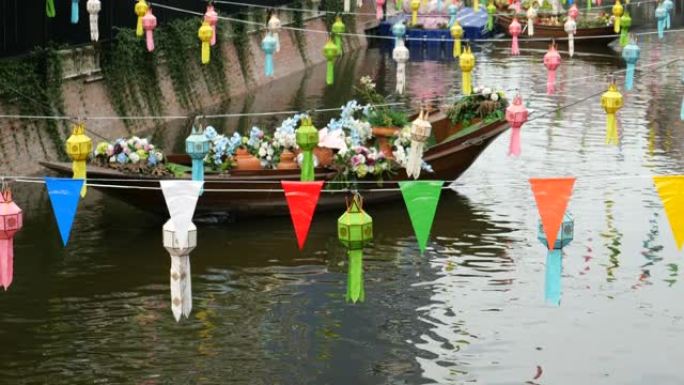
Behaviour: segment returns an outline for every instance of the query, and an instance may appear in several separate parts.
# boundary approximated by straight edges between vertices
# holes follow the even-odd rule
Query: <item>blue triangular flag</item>
[[[77,208],[80,197],[80,192],[84,183],[84,179],[77,179],[55,178],[46,177],[45,181],[48,193],[64,246],[66,247]]]

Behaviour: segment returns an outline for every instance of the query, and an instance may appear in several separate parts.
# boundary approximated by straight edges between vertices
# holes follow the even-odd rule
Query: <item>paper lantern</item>
[[[302,182],[313,181],[315,180],[313,157],[313,149],[318,145],[319,139],[318,130],[313,126],[311,118],[308,116],[304,116],[301,120],[300,126],[295,133],[297,145],[303,153],[303,160],[301,166],[301,175],[300,179]]]
[[[421,111],[417,119],[412,122],[410,132],[411,144],[408,156],[406,167],[407,176],[416,179],[420,177],[421,170],[423,162],[423,151],[425,143],[430,137],[432,127],[430,123],[427,119],[427,115],[421,109]]]
[[[568,12],[568,16],[575,20],[577,20],[579,13],[578,7],[574,4],[569,8]]]
[[[153,15],[151,6],[143,18],[143,29],[145,30],[146,38],[146,42],[147,50],[150,52],[154,51],[155,47],[154,41],[153,32],[157,25],[157,18]]]
[[[338,218],[338,239],[347,249],[349,261],[349,266],[347,288],[346,301],[354,303],[365,300],[365,292],[363,282],[363,248],[373,241],[373,222],[371,217],[362,209],[362,199],[357,193],[348,204],[346,212]]]
[[[632,90],[633,86],[633,82],[636,64],[640,56],[640,50],[638,46],[634,40],[632,40],[623,48],[622,52],[622,56],[626,63],[627,67],[626,71],[625,84],[625,90]]]
[[[406,27],[402,20],[400,18],[400,20],[393,24],[391,29],[392,33],[395,38],[395,46],[396,48],[403,39],[406,34]]]
[[[537,17],[537,10],[535,6],[533,5],[529,7],[526,13],[527,19],[527,28],[528,36],[531,36],[530,37],[534,36],[534,23]]]
[[[138,0],[134,8],[135,14],[137,15],[137,19],[136,36],[141,37],[144,35],[143,25],[142,22],[143,18],[147,13],[149,7],[145,0]]]
[[[376,16],[377,20],[382,20],[384,17],[384,12],[383,7],[385,4],[385,0],[376,0]]]
[[[494,4],[493,0],[489,0],[489,2],[486,8],[487,14],[487,20],[486,29],[491,32],[494,28],[494,17],[497,11],[497,9],[495,5]]]
[[[79,15],[80,11],[79,6],[79,0],[72,0],[71,3],[71,23],[74,24],[78,24],[79,20]]]
[[[521,13],[521,4],[520,0],[513,0],[513,8],[515,12],[515,14],[517,14]]]
[[[270,18],[268,22],[268,29],[273,36],[276,42],[276,52],[280,52],[280,44],[279,33],[282,27],[282,24],[276,13],[273,13]]]
[[[666,11],[665,26],[666,30],[671,28],[671,14],[674,8],[674,2],[671,0],[664,0],[663,3],[664,6]]]
[[[574,237],[574,219],[570,214],[566,213],[563,218],[557,237],[554,243],[554,250],[559,250],[565,247],[573,241]],[[543,225],[540,220],[538,227],[538,239],[546,248],[548,245],[548,243],[545,231],[544,230]]]
[[[73,179],[86,179],[86,162],[92,151],[92,141],[85,133],[85,124],[79,123],[74,125],[73,131],[71,135],[67,140],[65,149],[67,154],[72,161]],[[84,182],[81,192],[81,197],[85,197],[86,193],[86,185]]]
[[[464,33],[463,29],[458,21],[455,21],[453,25],[452,25],[450,29],[450,33],[454,41],[453,50],[453,54],[454,58],[461,56],[461,39]]]
[[[666,8],[663,3],[659,3],[655,10],[655,17],[657,21],[657,28],[659,40],[664,38],[664,30],[666,26],[667,12]]]
[[[99,41],[99,13],[101,10],[101,0],[88,0],[86,5],[89,15],[90,27],[91,41],[95,42]]]
[[[471,47],[467,46],[464,51],[459,58],[459,65],[461,69],[462,73],[462,91],[464,95],[470,95],[472,92],[472,75],[471,73],[474,68],[475,64],[475,58],[471,51]]]
[[[337,47],[337,56],[342,55],[343,51],[343,44],[342,37],[345,32],[346,34],[346,27],[343,21],[342,21],[341,17],[337,16],[335,21],[332,26],[331,31],[332,29],[332,35],[334,39],[334,42]]]
[[[457,21],[458,7],[457,5],[452,3],[447,7],[449,18],[448,27],[451,28]]]
[[[621,93],[619,92],[615,83],[611,82],[607,91],[601,96],[601,105],[604,109],[607,115],[606,126],[606,144],[618,144],[618,134],[616,113],[623,107],[623,98]]]
[[[406,63],[408,62],[410,54],[408,49],[405,45],[403,40],[399,40],[392,53],[394,61],[397,63],[397,69],[396,92],[401,95],[404,94],[406,86]]]
[[[23,226],[23,211],[13,202],[11,190],[3,185],[0,190],[0,286],[7,290],[11,284],[13,279],[13,265],[14,253],[13,240],[15,235]]]
[[[197,181],[204,181],[204,160],[210,149],[210,140],[205,135],[203,130],[193,127],[190,135],[186,138],[185,145],[186,152],[192,160],[192,180]]]
[[[517,17],[514,17],[512,22],[509,25],[509,32],[512,36],[511,55],[515,56],[520,54],[518,42],[518,37],[522,31],[522,25],[518,22]]]
[[[211,26],[212,30],[211,46],[216,45],[217,33],[218,14],[215,10],[213,4],[209,3],[207,6],[204,16],[204,21],[206,22]]]
[[[623,16],[624,9],[620,2],[620,0],[617,0],[612,8],[613,19],[614,31],[616,34],[620,32],[620,21],[622,14]]]
[[[574,221],[570,215],[566,213],[563,218],[553,249],[547,251],[545,278],[545,302],[555,305],[559,305],[561,297],[562,256],[562,249],[570,243],[574,237]],[[548,247],[548,243],[542,223],[540,221],[538,233],[538,240],[546,247]]]
[[[576,33],[576,23],[574,19],[569,16],[564,25],[564,30],[568,35],[568,46],[569,56],[572,57],[574,56],[574,36]]]
[[[625,11],[620,19],[620,38],[619,40],[620,46],[624,47],[628,44],[629,40],[629,29],[632,24],[632,20],[629,12]]]
[[[274,76],[274,64],[273,55],[277,49],[277,40],[271,32],[268,32],[262,41],[261,47],[264,52],[265,56],[265,61],[264,68],[265,76]]]
[[[528,111],[524,105],[521,97],[518,93],[514,98],[511,105],[508,106],[505,113],[505,117],[511,128],[511,139],[509,147],[509,156],[518,156],[521,154],[520,133],[521,126],[528,120]]]
[[[339,54],[339,49],[337,45],[329,38],[327,42],[324,46],[323,51],[323,55],[326,59],[327,63],[326,82],[327,85],[332,85],[334,82],[334,66],[335,60]]]
[[[48,18],[54,18],[56,15],[54,0],[46,0],[46,14]]]
[[[411,24],[412,25],[414,26],[418,24],[418,12],[420,8],[421,4],[421,0],[411,0],[410,3],[410,8],[412,13],[412,17]]]
[[[202,64],[208,64],[210,61],[211,47],[210,43],[213,35],[213,31],[211,27],[208,22],[204,21],[198,31],[198,36],[201,42],[201,60]]]
[[[473,0],[472,8],[475,13],[478,13],[480,9],[480,5],[479,0]]]
[[[552,43],[549,48],[543,59],[544,64],[548,71],[547,84],[547,94],[551,95],[555,92],[556,70],[560,66],[561,62],[561,58],[559,54],[556,49],[555,43]]]
[[[168,220],[163,227],[163,245],[169,254],[171,259],[170,280],[171,304],[172,311],[177,322],[180,321],[181,315],[188,318],[192,308],[192,293],[191,282],[190,253],[196,248],[197,242],[197,229],[195,225],[191,223],[185,236],[180,237],[172,220]]]

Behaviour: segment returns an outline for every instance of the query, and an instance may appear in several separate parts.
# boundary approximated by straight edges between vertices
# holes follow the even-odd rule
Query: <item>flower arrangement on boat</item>
[[[503,119],[505,115],[505,110],[508,106],[508,102],[505,92],[501,90],[495,90],[491,88],[482,86],[478,86],[473,89],[473,94],[468,96],[463,97],[452,104],[447,111],[447,116],[453,124],[458,125],[463,128],[479,122],[488,123],[498,120]]]
[[[111,143],[103,141],[98,143],[94,150],[93,157],[93,162],[101,166],[145,173],[161,174],[165,173],[165,155],[160,151],[146,138],[141,138],[134,136],[129,138],[120,138]]]

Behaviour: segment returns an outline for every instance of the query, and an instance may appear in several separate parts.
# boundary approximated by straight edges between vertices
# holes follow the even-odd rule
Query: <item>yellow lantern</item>
[[[614,30],[615,34],[620,33],[620,24],[621,16],[622,16],[624,12],[624,8],[621,4],[620,0],[617,0],[612,8],[612,13],[614,17],[613,26],[614,24]]]
[[[412,20],[411,24],[415,26],[417,23],[417,15],[419,10],[421,6],[421,0],[411,0],[410,2],[410,6],[412,13]]]
[[[456,20],[450,30],[451,35],[454,40],[453,55],[454,58],[461,56],[461,39],[464,32],[458,21]]]
[[[201,51],[201,60],[202,64],[208,64],[210,61],[210,44],[214,33],[212,28],[210,24],[206,21],[204,21],[198,31],[198,36],[201,41],[202,46]]]
[[[86,179],[86,161],[92,152],[92,141],[89,137],[85,135],[85,124],[79,123],[74,126],[72,134],[67,140],[65,149],[67,154],[72,161],[73,179]],[[86,185],[84,182],[81,192],[81,196],[85,198],[86,192]]]
[[[606,144],[611,144],[618,145],[618,134],[616,114],[623,105],[623,96],[618,90],[614,81],[613,81],[606,92],[602,94],[601,101],[601,105],[604,109],[607,115],[606,132]]]
[[[136,35],[141,38],[144,34],[143,25],[142,21],[147,12],[149,7],[145,0],[139,0],[135,5],[134,10],[137,16],[137,20]]]
[[[459,58],[459,65],[462,71],[462,91],[464,95],[470,95],[472,92],[472,75],[471,73],[474,68],[475,64],[475,58],[471,51],[471,47],[467,46]]]

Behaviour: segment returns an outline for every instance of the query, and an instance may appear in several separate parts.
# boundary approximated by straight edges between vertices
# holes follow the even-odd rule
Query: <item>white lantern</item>
[[[427,115],[421,110],[418,118],[412,122],[410,134],[411,136],[411,146],[409,151],[406,169],[407,175],[415,179],[419,178],[423,161],[423,150],[425,143],[431,134],[431,125],[429,121],[427,121]]]
[[[401,95],[405,92],[406,77],[406,63],[408,62],[410,54],[408,49],[405,45],[403,39],[398,39],[396,47],[393,50],[393,58],[397,65],[397,71],[396,92]]]
[[[173,220],[168,220],[163,227],[163,244],[165,248],[169,253],[171,258],[170,284],[172,307],[172,311],[176,320],[179,321],[182,315],[188,318],[192,308],[191,273],[190,264],[190,254],[197,245],[197,229],[195,225],[191,223],[186,237],[178,237]]]
[[[564,25],[564,29],[565,31],[568,35],[568,44],[569,56],[573,58],[574,52],[574,36],[576,32],[576,23],[573,18],[569,17],[568,18]]]
[[[532,4],[528,9],[526,14],[527,16],[527,28],[528,36],[532,37],[534,34],[534,23],[536,19],[538,14],[536,8],[534,4]]]
[[[90,25],[91,41],[96,42],[99,40],[99,30],[98,21],[99,17],[98,16],[101,9],[101,0],[87,0],[87,10],[90,16]]]

